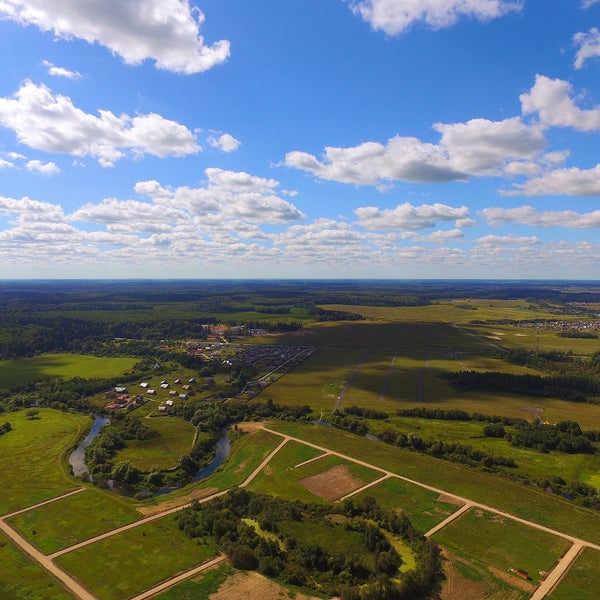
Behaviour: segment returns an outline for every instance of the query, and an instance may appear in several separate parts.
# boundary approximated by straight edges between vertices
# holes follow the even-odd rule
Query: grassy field
[[[122,600],[138,593],[154,585],[178,572],[192,567],[215,555],[214,543],[210,540],[200,539],[192,540],[179,531],[173,517],[169,516],[113,536],[59,557],[56,562],[77,578],[101,600]]]
[[[269,464],[250,484],[247,488],[255,491],[292,500],[297,499],[307,502],[324,502],[323,498],[312,492],[303,485],[302,480],[308,477],[326,472],[334,467],[341,465],[347,466],[352,476],[365,485],[381,477],[382,473],[353,464],[331,455],[323,457],[302,465],[303,462],[320,455],[320,452],[306,446],[289,441],[277,454]]]
[[[137,520],[142,516],[127,499],[90,487],[85,491],[21,514],[10,519],[9,522],[19,533],[43,552],[49,554],[105,532]]]
[[[222,565],[217,568],[209,570],[181,583],[167,591],[154,597],[158,600],[195,600],[207,598],[218,590],[228,577],[229,577],[235,572],[232,568],[226,565]]]
[[[598,597],[598,591],[600,588],[600,552],[589,548],[584,548],[561,581],[548,597],[552,600],[596,600]]]
[[[182,455],[187,454],[191,451],[196,432],[196,428],[187,421],[177,418],[166,417],[143,418],[143,424],[153,430],[157,431],[161,436],[143,440],[127,440],[127,447],[119,451],[115,458],[115,462],[128,461],[143,471],[148,471],[155,466],[161,469],[169,469],[177,466]]]
[[[61,412],[41,408],[36,418],[28,419],[25,410],[4,414],[0,418],[0,423],[10,422],[13,430],[0,437],[0,482],[2,482],[2,492],[0,496],[0,514],[6,514],[14,511],[63,494],[78,487],[77,483],[65,473],[62,460],[67,449],[71,448],[91,422],[88,416]]]
[[[576,505],[535,488],[524,486],[507,478],[474,470],[455,463],[440,460],[414,452],[396,448],[329,428],[314,426],[304,426],[282,423],[273,425],[277,430],[335,450],[361,460],[365,460],[395,473],[438,488],[509,512],[515,515],[582,538],[594,543],[600,543],[600,513]]]
[[[432,539],[473,563],[495,568],[505,572],[521,569],[526,571],[534,584],[538,584],[543,577],[538,573],[549,571],[556,561],[570,546],[570,542],[564,539],[478,509],[472,509],[434,535]]]
[[[132,368],[140,359],[134,358],[121,357],[115,358],[107,358],[75,354],[61,353],[48,353],[28,358],[0,361],[0,388],[10,388],[23,385],[43,377],[52,377],[69,378],[73,377],[94,378],[110,378],[117,377]]]
[[[388,509],[401,509],[408,517],[415,528],[425,533],[457,510],[461,505],[452,502],[436,493],[416,485],[409,483],[397,478],[389,478],[383,482],[366,490],[355,496],[356,499],[367,496],[373,497],[381,507]]]
[[[72,596],[44,570],[17,549],[7,538],[0,534],[0,599],[5,600],[72,600]]]

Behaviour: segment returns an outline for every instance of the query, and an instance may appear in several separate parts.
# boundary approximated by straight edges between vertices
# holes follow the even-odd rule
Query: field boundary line
[[[159,594],[192,577],[197,574],[210,569],[225,561],[226,559],[225,555],[221,554],[221,555],[205,561],[199,565],[176,575],[129,599],[132,600],[146,600]]]
[[[393,475],[386,473],[383,476],[369,483],[362,486],[340,498],[335,502],[340,502],[345,500],[371,487],[375,486],[392,477]]]
[[[88,490],[84,487],[81,487],[74,490],[53,498],[38,503],[2,516],[0,518],[1,520],[5,520],[40,507],[60,500],[79,493]]]
[[[576,541],[564,555],[560,558],[558,562],[546,577],[540,584],[535,591],[530,600],[540,600],[551,593],[560,582],[582,550],[584,545]]]
[[[326,457],[330,455],[329,451],[324,453],[317,456],[302,462],[294,466],[293,468],[299,468],[308,464]]]
[[[441,522],[434,526],[434,527],[424,534],[425,537],[430,537],[442,529],[447,525],[453,521],[457,519],[463,514],[472,508],[473,508],[474,504],[472,502],[468,502],[454,512]]]

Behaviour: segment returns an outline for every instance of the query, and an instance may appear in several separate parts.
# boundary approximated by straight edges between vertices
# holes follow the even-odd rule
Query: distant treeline
[[[556,398],[576,402],[592,402],[590,395],[600,395],[600,385],[597,379],[585,376],[565,375],[557,375],[545,377],[529,374],[519,375],[496,372],[483,372],[471,371],[469,372],[443,373],[442,377],[448,380],[460,391],[474,391],[497,392],[524,395]]]

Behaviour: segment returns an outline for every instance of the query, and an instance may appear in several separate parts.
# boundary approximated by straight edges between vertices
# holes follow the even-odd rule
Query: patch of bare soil
[[[446,503],[462,507],[464,503],[460,500],[454,497],[445,495],[444,494],[440,494],[437,499],[437,501]]]
[[[536,587],[533,583],[522,578],[511,574],[502,570],[492,566],[488,566],[488,570],[496,577],[506,582],[511,586],[522,590],[529,593],[533,593]]]
[[[152,506],[140,506],[136,507],[137,511],[145,516],[149,516],[163,512],[170,509],[186,505],[195,500],[199,500],[215,493],[219,491],[218,488],[212,487],[199,489],[193,491],[189,494]]]
[[[321,473],[300,480],[299,483],[316,495],[328,501],[333,501],[348,494],[353,491],[363,486],[365,483],[359,480],[352,475],[347,465],[338,465]]]
[[[217,592],[209,596],[209,600],[282,600],[290,598],[297,600],[318,600],[301,594],[289,592],[284,588],[273,582],[256,572],[239,572],[228,578],[221,586]]]
[[[265,424],[262,422],[255,422],[241,422],[237,424],[237,429],[245,433],[251,433],[263,428]]]
[[[443,568],[445,578],[439,596],[439,600],[519,600],[522,596],[517,590],[509,591],[497,588],[490,579],[490,573],[512,586],[529,592],[534,590],[534,586],[524,588],[522,584],[529,585],[525,580],[517,582],[509,573],[505,573],[498,569],[491,567],[484,569],[470,562],[443,548],[442,553],[444,559]],[[471,579],[464,576],[456,566],[461,563],[473,571],[478,580]]]

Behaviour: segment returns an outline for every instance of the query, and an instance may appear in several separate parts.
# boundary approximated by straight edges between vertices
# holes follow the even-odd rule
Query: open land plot
[[[297,499],[307,502],[324,501],[333,501],[381,477],[382,473],[345,461],[338,457],[326,455],[309,462],[303,462],[320,455],[318,451],[309,448],[312,452],[305,451],[306,447],[294,442],[288,442],[277,454],[269,464],[249,485],[249,489],[293,500]]]
[[[598,591],[600,588],[600,552],[589,548],[584,548],[575,561],[570,567],[564,577],[548,597],[552,600],[596,600],[598,596]]]
[[[217,567],[200,573],[180,583],[168,590],[155,596],[156,600],[197,600],[211,597],[214,600],[214,595],[230,577],[234,577],[237,572],[232,567],[222,563]],[[259,600],[267,600],[268,596],[259,596]],[[238,598],[243,596],[234,594],[232,597]],[[242,588],[239,592],[243,593]]]
[[[16,548],[4,535],[0,534],[0,597],[4,600],[21,600],[26,598],[32,600],[72,600],[72,595],[67,591],[39,565],[31,561],[29,557]]]
[[[555,451],[544,454],[533,449],[512,446],[509,442],[503,439],[486,437],[483,432],[486,423],[475,421],[453,421],[407,417],[390,417],[386,422],[370,421],[370,432],[377,434],[391,425],[399,432],[409,435],[416,435],[425,440],[432,440],[465,444],[493,455],[512,458],[518,466],[517,468],[507,467],[498,467],[508,474],[526,474],[536,480],[551,479],[555,476],[560,476],[566,481],[581,481],[591,485],[600,470],[600,454],[571,454]],[[507,432],[511,431],[512,427],[506,427]]]
[[[57,560],[58,564],[81,582],[101,600],[122,600],[145,590],[168,578],[174,574],[192,567],[215,555],[214,541],[207,539],[191,539],[179,530],[172,516],[168,516],[115,535],[61,556]]]
[[[600,543],[600,514],[538,489],[524,486],[505,477],[482,472],[415,452],[397,448],[340,431],[314,425],[304,426],[286,423],[276,423],[272,428],[284,433],[361,460],[367,459],[372,464],[413,480],[510,513],[521,518],[579,537],[592,543]]]
[[[473,508],[433,535],[433,540],[471,562],[497,569],[505,573],[515,572],[520,569],[526,572],[530,581],[535,585],[541,581],[564,552],[570,547],[571,543],[565,539],[477,508]]]
[[[223,490],[239,485],[245,481],[261,463],[281,442],[281,438],[261,429],[257,429],[237,438],[233,444],[227,461],[212,475],[201,482],[203,486],[208,486]],[[193,487],[198,487],[198,484],[193,484]],[[183,489],[189,489],[190,485]]]
[[[90,378],[94,377],[103,378],[117,377],[131,369],[140,359],[126,357],[110,358],[64,353],[50,353],[31,357],[0,361],[0,388],[10,388],[23,385],[44,377],[61,377],[65,378],[78,377]]]
[[[366,496],[373,497],[382,508],[400,510],[407,515],[412,524],[421,532],[425,533],[459,509],[462,504],[450,498],[397,478],[389,478],[379,484],[368,489],[355,496],[357,500]]]
[[[176,467],[182,455],[190,453],[196,432],[196,428],[190,423],[179,418],[165,416],[144,419],[143,424],[161,435],[145,440],[128,440],[126,447],[118,452],[114,463],[128,461],[143,471],[147,471],[154,467],[164,470]]]
[[[9,524],[31,543],[36,546],[45,554],[49,554],[100,534],[137,520],[142,516],[129,501],[110,493],[89,486],[84,492],[72,495],[15,516],[8,520]]]
[[[28,418],[25,410],[3,414],[0,423],[10,422],[13,430],[0,437],[0,479],[2,490],[0,497],[0,514],[6,514],[61,495],[78,487],[77,482],[66,474],[62,461],[65,452],[74,445],[76,441],[91,424],[91,419],[87,416],[40,408],[37,415],[33,420]]]
[[[363,352],[359,349],[341,351],[337,349],[324,348],[314,354],[291,372],[268,387],[257,399],[262,400],[269,397],[277,404],[288,406],[293,405],[309,405],[316,411],[332,411],[346,383]]]

